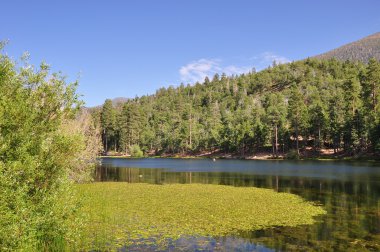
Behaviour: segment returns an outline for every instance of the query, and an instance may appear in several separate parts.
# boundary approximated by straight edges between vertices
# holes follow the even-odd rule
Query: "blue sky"
[[[216,72],[231,74],[236,74],[248,71],[254,67],[261,69],[269,65],[274,60],[283,62],[301,59],[321,53],[380,31],[380,0],[343,1],[286,1],[200,0],[184,1],[180,0],[98,1],[23,1],[14,0],[2,2],[0,20],[2,26],[0,30],[0,40],[10,40],[4,51],[17,60],[27,50],[30,54],[32,63],[38,65],[42,60],[51,65],[54,71],[61,71],[68,76],[68,80],[74,80],[80,75],[80,91],[87,106],[101,105],[106,98],[131,97],[154,93],[159,87],[187,83],[192,83]]]

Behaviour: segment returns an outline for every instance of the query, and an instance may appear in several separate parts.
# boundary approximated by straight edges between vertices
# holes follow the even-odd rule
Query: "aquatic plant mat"
[[[78,185],[78,189],[84,198],[82,211],[88,217],[87,226],[82,241],[84,247],[92,249],[108,249],[139,244],[159,246],[165,246],[166,242],[185,237],[219,237],[229,235],[235,235],[241,232],[257,230],[278,226],[295,226],[305,224],[313,224],[315,216],[325,214],[325,210],[313,203],[304,201],[301,197],[286,193],[279,193],[269,189],[200,184],[172,184],[162,185],[138,184],[119,182],[109,182]]]

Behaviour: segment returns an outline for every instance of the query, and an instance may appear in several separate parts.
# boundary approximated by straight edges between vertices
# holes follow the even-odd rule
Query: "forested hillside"
[[[374,34],[354,42],[340,47],[323,54],[316,56],[316,58],[323,59],[328,59],[335,58],[342,61],[348,60],[353,61],[359,61],[363,62],[368,63],[370,58],[374,58],[380,61],[380,32]]]
[[[145,153],[154,155],[166,153],[189,153],[211,151],[244,155],[270,150],[276,156],[290,151],[304,153],[306,147],[317,155],[323,147],[348,155],[372,152],[380,149],[380,63],[373,59],[367,64],[356,62],[343,62],[333,59],[328,60],[308,59],[307,60],[273,66],[260,72],[253,72],[237,76],[215,75],[210,81],[207,77],[204,82],[191,85],[182,84],[177,87],[161,88],[153,95],[136,98],[114,107],[111,100],[106,100],[103,106],[92,111],[102,130],[102,139],[105,152],[114,151],[128,154],[131,147],[138,145]]]

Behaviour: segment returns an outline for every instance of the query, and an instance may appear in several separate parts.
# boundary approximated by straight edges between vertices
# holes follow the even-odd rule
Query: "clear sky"
[[[68,76],[68,80],[74,80],[80,75],[80,91],[87,106],[101,105],[106,98],[131,97],[154,93],[159,87],[187,83],[192,83],[216,72],[234,74],[248,71],[253,67],[261,69],[269,65],[274,60],[282,62],[300,59],[321,53],[380,31],[380,1],[374,0],[285,1],[201,0],[172,0],[78,1],[63,0],[59,1],[24,1],[14,0],[1,2],[0,23],[0,40],[10,40],[4,51],[15,59],[19,59],[23,52],[28,51],[34,64],[44,61],[51,65],[53,70],[59,70]]]

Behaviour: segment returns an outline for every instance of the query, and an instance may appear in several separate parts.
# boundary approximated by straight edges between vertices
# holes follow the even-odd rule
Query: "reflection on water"
[[[226,237],[216,238],[196,237],[198,238],[191,237],[186,238],[181,238],[175,241],[169,241],[167,246],[163,249],[153,245],[144,245],[142,244],[129,246],[128,248],[124,248],[120,250],[129,252],[134,251],[174,251],[235,251],[249,251],[272,252],[276,250],[268,248],[263,245],[255,243],[246,238],[238,237]]]
[[[288,192],[297,194],[308,200],[315,201],[323,205],[328,214],[320,218],[317,224],[292,228],[277,228],[248,233],[243,233],[238,237],[227,237],[203,241],[204,248],[198,247],[199,240],[177,241],[173,246],[174,250],[179,249],[184,246],[190,246],[190,250],[245,251],[267,251],[271,249],[278,250],[295,251],[380,251],[380,168],[378,164],[368,163],[316,162],[260,161],[218,160],[214,163],[210,160],[147,159],[103,159],[102,164],[96,168],[96,181],[124,181],[132,183],[138,182],[159,184],[170,183],[201,183],[272,188],[280,192]]]

